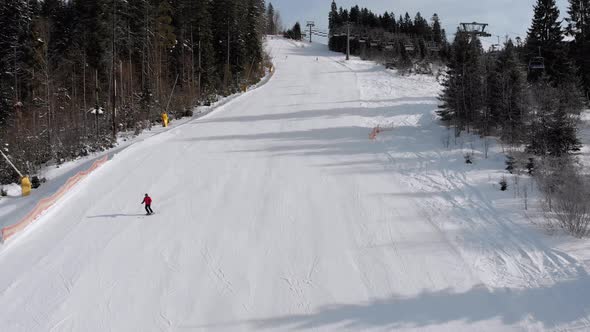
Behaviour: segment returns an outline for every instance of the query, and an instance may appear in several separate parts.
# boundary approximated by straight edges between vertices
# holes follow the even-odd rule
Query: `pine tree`
[[[381,20],[381,25],[386,31],[391,32],[393,33],[395,30],[395,19],[387,12],[385,12],[382,17]]]
[[[560,108],[555,111],[551,120],[548,125],[547,132],[546,131],[548,144],[547,149],[548,154],[555,157],[560,157],[569,153],[580,151],[581,144],[577,137],[576,128],[574,120],[568,112],[564,108]]]
[[[441,27],[439,15],[435,13],[432,18],[432,38],[434,42],[440,45],[442,43],[443,39],[443,32]]]
[[[349,14],[348,10],[341,8],[339,10],[339,15],[338,15],[340,19],[340,23],[343,24],[349,21]],[[369,22],[367,22],[367,25],[369,25]]]
[[[369,17],[369,21],[368,25],[369,27],[374,29],[377,28],[382,28],[380,24],[380,20],[379,17],[375,14],[371,12],[370,11]]]
[[[482,112],[484,108],[485,87],[483,83],[484,73],[481,58],[483,52],[480,41],[476,38],[470,39],[469,35],[458,31],[452,47],[452,57],[448,67],[447,77],[443,85],[443,92],[440,98],[442,103],[439,107],[438,113],[444,121],[450,121],[455,127],[457,133],[470,128],[471,125],[479,123],[483,117]]]
[[[263,32],[259,30],[260,25],[260,21],[264,19],[264,4],[259,0],[248,0],[247,14],[247,18],[245,26],[246,29],[244,39],[245,48],[244,53],[244,68],[246,68],[245,79],[248,81],[257,76],[258,71],[256,69],[261,67],[257,66],[262,63],[263,51],[261,41]]]
[[[544,80],[536,83],[533,89],[535,103],[534,107],[535,111],[530,131],[530,142],[527,147],[527,151],[536,155],[560,157],[580,150],[580,143],[576,134],[576,124],[577,118],[568,108],[560,96],[563,92],[558,88],[554,87],[550,82]]]
[[[351,8],[349,17],[350,21],[355,23],[356,24],[360,24],[361,20],[361,13],[360,9],[358,5],[355,6]]]
[[[250,32],[242,28],[247,25],[249,12],[248,10],[249,0],[244,0],[242,1],[233,1],[234,5],[234,23],[232,31],[233,39],[231,55],[232,54],[234,80],[233,84],[237,87],[246,76],[247,66],[248,60],[246,58],[246,52],[245,35]]]
[[[293,33],[294,39],[299,40],[301,40],[302,36],[301,26],[298,21],[294,26],[293,29]]]
[[[205,92],[213,88],[216,78],[220,75],[216,75],[215,56],[213,48],[213,38],[211,8],[211,3],[207,0],[196,0],[193,8],[196,13],[192,18],[193,19],[191,24],[193,31],[193,52],[196,56],[194,57],[196,74],[200,93]]]
[[[440,97],[441,103],[439,107],[438,115],[446,122],[454,122],[456,129],[460,131],[464,125],[460,114],[463,114],[464,103],[463,74],[463,68],[464,58],[462,50],[466,48],[468,43],[467,36],[458,30],[451,51],[451,58],[448,64],[447,74],[443,84],[443,91]]]
[[[485,60],[486,72],[486,99],[485,134],[489,135],[491,130],[503,123],[504,115],[503,102],[502,104],[504,91],[503,82],[503,71],[501,67],[500,62],[496,56],[487,56]]]
[[[403,26],[402,31],[404,33],[411,34],[415,34],[415,32],[412,20],[408,12],[406,12],[405,15],[403,22]]]
[[[336,51],[336,39],[332,36],[335,32],[336,29],[339,28],[340,24],[340,19],[337,5],[335,1],[336,0],[333,0],[331,6],[331,10],[329,14],[329,29],[330,33],[329,44],[329,49],[333,51]]]
[[[223,80],[218,88],[224,89],[226,93],[230,93],[233,85],[233,75],[236,55],[234,53],[236,43],[238,40],[235,33],[237,24],[237,16],[235,2],[231,0],[221,0],[212,2],[212,27],[214,44],[215,53],[215,57],[217,65],[217,71],[222,74]]]
[[[554,82],[561,82],[563,78],[562,73],[567,70],[566,55],[563,43],[563,33],[560,18],[560,12],[554,0],[538,0],[534,8],[534,18],[528,32],[526,49],[527,49],[526,59],[527,63],[535,57],[541,56],[544,58],[545,70],[546,75]],[[536,71],[530,71],[529,80],[536,81],[542,77],[542,72]]]
[[[267,18],[267,27],[266,34],[273,35],[277,34],[277,29],[275,19],[274,21],[275,16],[275,12],[274,7],[271,2],[270,4],[269,2],[266,14]]]
[[[93,69],[99,70],[108,63],[106,56],[108,55],[110,35],[110,26],[105,18],[110,16],[109,6],[105,0],[90,1],[80,0],[73,0],[75,21],[74,35],[78,37],[74,43],[85,50],[87,62]],[[129,0],[132,1],[138,1],[145,2],[140,0]]]
[[[339,17],[338,14],[338,8],[336,3],[335,0],[333,0],[331,6],[331,10],[329,14],[329,28],[330,30],[336,28],[340,23]]]
[[[368,8],[361,8],[360,11],[360,24],[365,27],[368,27],[370,23],[370,16],[371,14]]]
[[[576,64],[579,69],[579,72],[587,99],[590,95],[590,56],[588,56],[590,53],[590,0],[569,0],[570,5],[568,11],[569,17],[567,20],[568,24],[567,29],[568,33],[575,38],[573,45],[571,47],[571,54],[574,59]]]
[[[391,19],[390,24],[390,29],[389,31],[393,33],[397,33],[398,31],[398,25],[396,21],[395,14],[392,12],[390,15]]]
[[[22,100],[26,92],[21,90],[21,84],[24,88],[29,65],[28,63],[31,52],[31,44],[29,40],[31,33],[32,8],[25,1],[4,1],[0,3],[0,28],[2,31],[0,34],[0,130],[4,127],[9,115],[12,111],[15,103]],[[0,131],[0,137],[3,133]]]
[[[504,48],[497,57],[489,57],[494,62],[488,67],[487,92],[487,107],[490,112],[490,126],[495,127],[500,127],[502,130],[502,137],[512,143],[516,143],[524,133],[521,129],[525,124],[528,113],[525,100],[526,100],[527,89],[525,75],[520,68],[520,65],[513,42],[510,40],[506,43]]]
[[[285,37],[290,39],[297,40],[301,40],[302,38],[302,33],[301,26],[299,22],[296,22],[293,27],[293,28],[289,30],[285,33]]]
[[[414,33],[419,36],[424,37],[428,35],[430,35],[430,28],[427,21],[422,16],[419,11],[415,16],[413,25],[414,27]]]
[[[155,119],[157,114],[166,107],[170,97],[170,110],[181,110],[218,94],[231,91],[241,83],[259,78],[262,59],[262,35],[266,29],[264,0],[93,0],[22,0],[0,1],[0,139],[11,146],[11,156],[19,166],[38,165],[52,158],[66,159],[110,146],[111,102],[117,101],[117,127],[138,128]],[[0,162],[0,182],[9,177]],[[105,114],[95,111],[93,116],[88,116],[90,110],[110,110]],[[158,102],[161,107],[156,114],[154,107]],[[110,96],[116,87],[116,100]],[[137,127],[138,120],[144,123]]]
[[[67,12],[64,2],[61,0],[44,0],[41,5],[41,16],[45,18],[49,23],[51,39],[51,44],[48,46],[51,58],[55,58],[53,54],[61,54],[65,53],[67,48],[70,44],[68,40],[67,22],[69,18]]]
[[[159,40],[164,51],[166,52],[173,48],[176,44],[176,39],[177,37],[174,32],[174,26],[172,25],[173,17],[173,9],[168,0],[161,0],[157,8],[156,25],[156,32],[158,36]]]

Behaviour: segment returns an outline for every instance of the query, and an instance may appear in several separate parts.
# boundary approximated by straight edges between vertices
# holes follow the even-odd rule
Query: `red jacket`
[[[151,197],[147,196],[146,196],[143,201],[142,203],[145,203],[147,205],[151,205],[152,201]]]

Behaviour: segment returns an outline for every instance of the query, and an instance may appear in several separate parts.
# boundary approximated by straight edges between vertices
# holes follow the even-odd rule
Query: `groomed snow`
[[[500,147],[492,143],[488,160],[482,154],[482,140],[467,135],[455,142],[434,117],[440,85],[430,76],[403,77],[374,64],[357,60],[344,62],[341,55],[328,52],[323,45],[308,46],[274,38],[268,43],[277,71],[269,83],[238,98],[205,117],[130,146],[80,184],[28,232],[0,250],[0,326],[2,331],[256,331],[260,330],[369,331],[504,331],[589,330],[590,284],[582,249],[554,241],[539,227],[528,223],[517,192],[497,190],[504,158]],[[140,202],[147,191],[154,199],[155,216],[145,217]],[[371,142],[367,137],[375,125],[388,129]],[[465,165],[462,155],[473,152],[475,165]],[[523,177],[520,191],[529,186]]]

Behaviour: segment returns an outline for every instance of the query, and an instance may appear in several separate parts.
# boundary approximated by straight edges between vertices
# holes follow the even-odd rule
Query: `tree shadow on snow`
[[[243,134],[238,127],[235,134],[226,135],[188,138],[183,140],[192,142],[207,141],[258,141],[263,145],[259,148],[237,149],[228,152],[242,153],[265,152],[280,156],[290,155],[319,156],[333,156],[356,157],[349,162],[357,162],[356,156],[363,155],[373,155],[379,152],[384,152],[383,146],[376,144],[369,139],[369,134],[373,127],[369,126],[354,126],[332,127],[305,130],[285,131],[274,131],[263,133]],[[272,120],[304,120],[314,118],[336,118],[348,115],[366,117],[370,122],[370,118],[394,116],[399,123],[393,123],[393,130],[382,134],[388,136],[395,135],[396,144],[400,152],[426,152],[432,150],[432,144],[423,139],[432,129],[421,126],[431,122],[430,112],[437,107],[431,103],[422,104],[404,104],[386,107],[366,108],[343,108],[322,110],[322,109],[288,113],[270,114],[255,116],[243,116],[215,119],[210,122],[242,122]],[[408,117],[419,120],[414,124],[407,124],[402,120]]]
[[[320,308],[317,312],[307,315],[293,315],[252,321],[251,323],[261,329],[280,329],[288,327],[294,329],[314,329],[337,325],[344,328],[355,330],[359,329],[382,328],[393,329],[405,327],[423,327],[459,321],[466,323],[475,323],[487,320],[500,319],[504,324],[511,325],[524,321],[541,322],[545,328],[554,328],[562,324],[574,323],[587,317],[590,306],[590,279],[586,273],[581,273],[577,279],[559,282],[551,286],[518,290],[512,289],[489,289],[482,286],[476,287],[464,292],[455,292],[451,288],[435,292],[425,292],[411,298],[396,296],[385,299],[379,299],[363,304],[348,304],[332,305]]]
[[[318,118],[334,119],[344,116],[358,116],[368,118],[393,116],[416,115],[427,113],[431,110],[437,109],[437,102],[434,98],[422,97],[403,98],[378,100],[371,101],[365,100],[355,100],[332,102],[313,102],[309,103],[276,105],[276,107],[287,107],[319,105],[347,104],[356,103],[392,103],[395,105],[372,107],[347,107],[327,109],[310,109],[292,112],[285,112],[271,113],[260,115],[226,116],[220,116],[216,118],[199,120],[197,124],[210,123],[221,123],[240,122],[238,123],[265,121],[288,120],[308,120]]]
[[[264,154],[276,157],[303,156],[308,164],[341,176],[381,174],[393,173],[401,185],[398,192],[380,193],[384,203],[398,200],[402,196],[419,202],[430,198],[434,205],[422,206],[427,212],[423,218],[433,218],[429,222],[444,230],[446,220],[461,228],[460,240],[465,251],[478,253],[502,269],[513,263],[535,268],[545,265],[547,271],[567,271],[576,264],[563,255],[552,250],[538,233],[518,223],[521,218],[512,219],[509,211],[500,211],[494,203],[511,196],[493,188],[493,179],[503,161],[484,162],[480,153],[474,165],[466,165],[464,159],[464,153],[473,151],[470,144],[444,146],[444,139],[453,140],[452,132],[446,130],[432,115],[435,104],[404,104],[387,107],[361,108],[321,109],[297,112],[234,118],[229,121],[247,121],[319,118],[336,118],[346,115],[370,118],[383,116],[397,122],[390,131],[380,133],[376,141],[370,141],[368,135],[372,128],[367,126],[336,126],[302,130],[243,133],[241,126],[237,126],[235,134],[191,138],[191,142],[232,141],[231,150],[225,152],[252,154]],[[472,180],[465,175],[474,169],[481,174],[489,174],[489,180],[482,179]],[[506,278],[518,278],[519,271],[508,270]],[[502,252],[509,253],[513,261],[503,262]],[[435,217],[442,211],[448,212],[440,223]],[[549,277],[565,277],[556,272],[548,272]],[[502,158],[501,154],[490,154],[494,158]]]
[[[406,297],[398,295],[359,304],[337,304],[321,307],[308,314],[297,314],[261,319],[205,324],[198,326],[184,326],[184,328],[228,328],[247,325],[257,330],[303,330],[333,328],[352,330],[377,329],[393,330],[401,328],[424,328],[430,326],[438,326],[455,322],[462,324],[474,324],[485,321],[498,320],[507,326],[522,323],[534,324],[541,323],[545,329],[553,329],[563,325],[574,325],[579,328],[587,326],[585,322],[590,308],[590,278],[583,270],[577,278],[561,281],[549,286],[540,286],[535,288],[517,289],[504,288],[490,289],[480,285],[463,292],[447,289],[431,292],[423,292],[413,297]]]
[[[131,217],[135,217],[146,216],[145,212],[144,214],[108,214],[102,215],[88,216],[87,219],[96,219],[103,218],[101,219],[108,218],[112,218]]]

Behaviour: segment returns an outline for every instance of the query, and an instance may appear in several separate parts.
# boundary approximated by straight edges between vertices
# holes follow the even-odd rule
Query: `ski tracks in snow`
[[[475,271],[485,285],[497,287],[537,287],[578,276],[581,265],[573,258],[562,252],[549,248],[532,234],[526,234],[534,231],[515,224],[493,205],[490,198],[472,185],[473,179],[468,178],[469,167],[462,164],[460,151],[454,166],[448,163],[450,152],[441,147],[437,139],[443,135],[445,129],[435,120],[430,121],[437,104],[431,93],[437,90],[436,83],[428,78],[418,76],[408,80],[401,80],[393,74],[381,74],[375,84],[362,78],[360,83],[363,99],[375,100],[369,103],[363,103],[363,107],[391,106],[394,112],[383,111],[382,118],[370,124],[393,128],[393,132],[385,139],[380,140],[390,171],[399,174],[398,179],[417,192],[433,194],[415,201],[423,208],[425,219],[430,220],[433,226],[448,234],[453,234],[455,229],[462,230],[449,239],[458,252]],[[389,95],[416,98],[405,103],[424,105],[422,114],[402,114],[407,110],[401,109],[401,115],[395,112],[398,101],[386,100]],[[397,152],[395,141],[400,139],[412,143],[418,143],[416,148],[407,148],[405,153]],[[415,137],[399,137],[409,132],[395,133],[401,127],[413,127]],[[420,147],[429,144],[432,148],[426,153],[421,152]],[[420,82],[420,86],[410,84],[413,80]],[[440,218],[441,212],[447,214],[447,218]],[[455,224],[448,224],[448,220],[454,220]],[[408,163],[408,157],[414,160]]]
[[[493,204],[482,183],[474,181],[459,149],[441,149],[439,139],[445,132],[433,118],[439,86],[435,79],[424,76],[403,77],[370,63],[353,60],[343,64],[342,57],[316,45],[302,49],[301,44],[278,39],[267,42],[275,57],[276,73],[268,84],[227,105],[226,109],[130,147],[92,175],[38,224],[45,224],[0,257],[0,302],[3,331],[138,331],[353,330],[464,331],[533,330],[587,327],[588,276],[574,257],[549,247],[534,232],[514,222]],[[154,193],[156,216],[138,219],[139,198],[146,192]],[[375,125],[390,128],[373,142],[366,137]],[[552,301],[565,310],[555,310]]]

